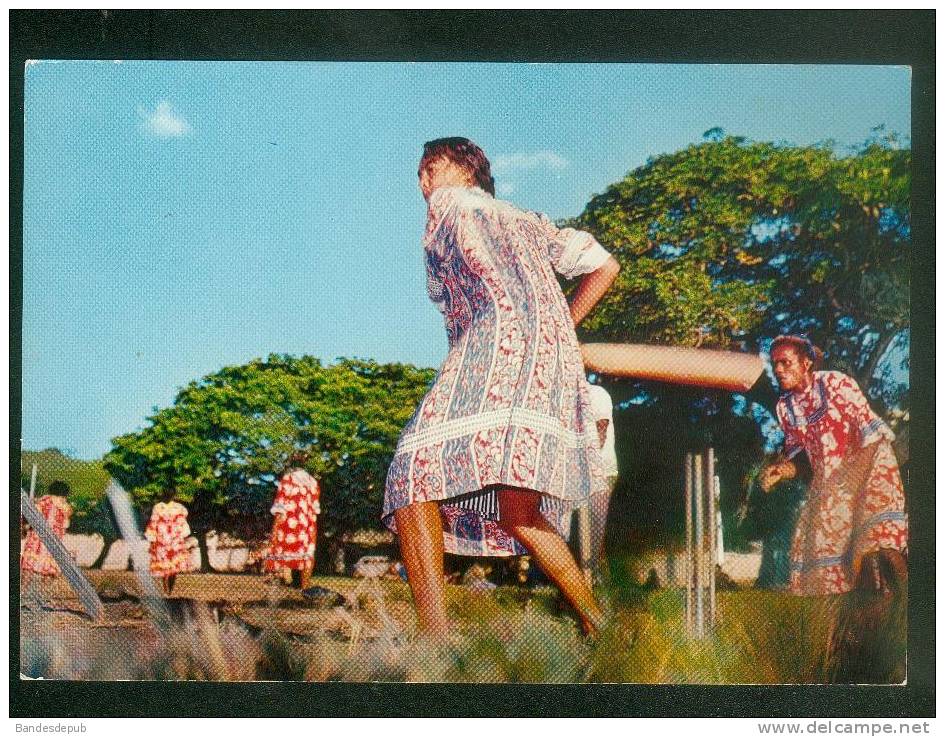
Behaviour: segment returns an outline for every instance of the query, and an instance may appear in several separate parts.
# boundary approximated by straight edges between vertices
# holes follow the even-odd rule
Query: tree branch
[[[866,392],[870,384],[879,361],[898,334],[898,330],[892,330],[887,334],[880,337],[864,369],[860,372],[859,383],[864,392]]]

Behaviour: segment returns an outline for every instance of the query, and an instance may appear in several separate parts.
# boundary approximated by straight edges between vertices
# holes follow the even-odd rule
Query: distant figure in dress
[[[556,226],[547,218],[496,199],[488,159],[479,147],[465,138],[446,138],[426,143],[419,167],[420,189],[429,206],[424,244],[428,294],[443,315],[450,349],[434,383],[402,433],[388,473],[382,518],[398,536],[422,630],[439,635],[449,631],[443,576],[443,552],[477,556],[508,556],[529,553],[575,608],[587,633],[600,627],[602,613],[581,570],[565,543],[574,509],[609,491],[602,461],[598,431],[575,329],[609,288],[620,265],[588,233]],[[556,279],[558,275],[581,280],[569,305]]]
[[[317,534],[317,516],[320,512],[320,488],[317,480],[303,468],[308,459],[307,454],[299,452],[289,458],[286,470],[279,480],[274,501],[270,511],[274,517],[270,548],[265,558],[264,565],[266,571],[273,573],[289,571],[300,589],[307,589],[314,566]]]
[[[190,538],[191,532],[187,521],[188,509],[175,500],[173,490],[165,494],[164,499],[155,504],[145,531],[145,538],[149,543],[150,572],[153,576],[160,577],[165,595],[172,595],[178,574],[192,571]]]
[[[60,568],[40,539],[36,531],[30,528],[27,534],[21,558],[20,567],[22,572],[21,589],[26,590],[33,579],[33,574],[38,574],[44,582],[60,574]],[[67,484],[61,481],[56,481],[51,484],[47,493],[36,500],[35,505],[57,537],[62,540],[68,527],[73,510],[66,498],[70,490]]]

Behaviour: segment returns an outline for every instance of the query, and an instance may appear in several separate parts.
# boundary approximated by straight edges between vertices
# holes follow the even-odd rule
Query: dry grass
[[[174,623],[161,628],[149,620],[135,598],[134,583],[129,574],[97,573],[92,578],[106,596],[107,622],[94,626],[69,609],[67,593],[59,588],[50,593],[45,607],[24,611],[21,668],[30,677],[81,679],[303,680],[467,682],[762,683],[901,682],[904,674],[905,620],[903,600],[804,599],[760,591],[722,592],[718,598],[719,624],[713,635],[699,642],[686,637],[681,596],[675,591],[636,592],[612,591],[609,623],[593,642],[582,638],[572,617],[558,610],[553,590],[501,588],[487,594],[450,586],[449,606],[457,631],[447,642],[433,643],[416,634],[409,589],[399,582],[383,582],[372,588],[351,579],[320,577],[313,582],[345,595],[345,607],[316,607],[286,586],[271,590],[253,576],[183,576],[178,584]]]

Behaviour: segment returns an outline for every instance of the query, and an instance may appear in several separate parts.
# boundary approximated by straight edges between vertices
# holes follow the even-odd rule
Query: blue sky
[[[804,66],[154,62],[54,62],[31,63],[26,70],[25,121],[23,365],[23,448],[61,447],[82,458],[100,457],[112,437],[142,427],[153,408],[169,405],[179,387],[219,368],[276,352],[314,355],[329,361],[344,355],[438,366],[447,349],[441,318],[426,298],[419,243],[426,210],[416,184],[416,163],[424,140],[459,134],[476,140],[491,158],[500,196],[555,218],[577,215],[590,197],[651,157],[699,141],[712,126],[752,139],[807,144],[832,139],[842,148],[864,141],[877,124],[908,136],[910,128],[910,70],[902,67]]]

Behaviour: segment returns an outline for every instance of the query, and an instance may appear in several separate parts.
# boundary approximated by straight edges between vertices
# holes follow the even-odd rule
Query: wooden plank
[[[703,481],[704,463],[702,454],[695,454],[694,459],[693,487],[694,491],[694,515],[695,521],[694,528],[694,543],[695,559],[694,563],[695,575],[695,637],[701,639],[705,633],[704,608],[705,565],[704,510],[704,486]]]
[[[706,559],[708,586],[708,611],[707,615],[709,627],[714,627],[716,610],[716,588],[715,590],[717,557],[716,536],[715,460],[714,448],[709,447],[706,452],[705,473],[706,505],[707,509],[706,524],[706,533],[708,549]]]
[[[698,348],[605,343],[588,343],[581,346],[585,367],[589,370],[617,377],[632,378],[741,392],[750,389],[759,378],[765,365],[760,355]]]
[[[55,534],[43,515],[36,507],[26,492],[21,488],[21,512],[58,565],[64,577],[78,597],[80,602],[87,613],[94,620],[100,620],[104,614],[104,607],[94,587],[86,578],[61,541]]]
[[[690,636],[694,633],[694,572],[693,568],[694,560],[693,537],[693,456],[690,452],[685,455],[685,475],[684,479],[685,489],[686,543],[686,564],[685,568],[686,582],[686,619],[687,631]]]

